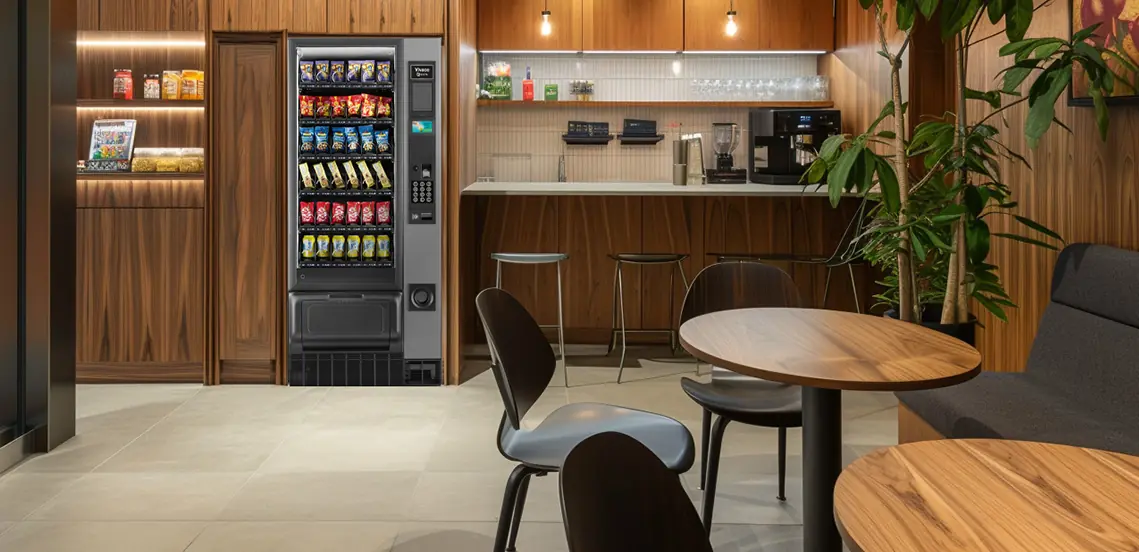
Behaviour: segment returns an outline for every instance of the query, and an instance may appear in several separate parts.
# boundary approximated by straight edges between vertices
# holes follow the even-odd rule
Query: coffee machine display
[[[715,168],[707,170],[707,183],[747,183],[747,169],[736,169],[733,154],[739,144],[741,136],[741,131],[738,125],[733,123],[714,123],[712,145],[716,158]]]
[[[830,109],[752,109],[749,116],[749,138],[752,159],[748,171],[751,183],[799,185],[803,176],[817,157],[819,149],[827,138],[841,133],[841,111]]]

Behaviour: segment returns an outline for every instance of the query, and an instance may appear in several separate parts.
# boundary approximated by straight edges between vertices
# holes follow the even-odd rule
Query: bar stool
[[[617,383],[622,383],[622,378],[627,346],[626,334],[630,332],[635,333],[657,333],[668,332],[670,336],[670,345],[675,352],[677,344],[677,332],[673,326],[674,316],[674,296],[672,292],[675,282],[675,273],[679,270],[684,286],[685,293],[689,289],[682,262],[690,256],[686,254],[654,254],[632,253],[618,253],[609,255],[616,263],[614,287],[613,320],[609,340],[607,355],[615,349],[615,337],[619,331],[621,338],[621,356]],[[622,265],[626,263],[636,265],[657,265],[672,264],[674,269],[670,272],[669,303],[669,328],[663,329],[626,330],[625,323]],[[620,324],[618,328],[618,317]]]
[[[492,253],[490,258],[496,262],[496,278],[495,287],[501,289],[502,283],[502,263],[532,265],[553,263],[557,265],[557,283],[558,321],[557,325],[550,325],[538,326],[542,328],[557,328],[558,332],[559,353],[561,358],[565,386],[569,388],[568,377],[568,368],[565,358],[565,353],[561,262],[568,259],[568,254],[558,253]],[[495,353],[492,346],[491,353],[493,362]]]

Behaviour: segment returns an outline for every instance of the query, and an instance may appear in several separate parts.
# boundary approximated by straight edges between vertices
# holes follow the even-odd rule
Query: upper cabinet
[[[578,51],[583,49],[582,32],[583,2],[588,0],[548,0],[548,3],[541,0],[478,0],[478,49],[483,50],[563,50]],[[543,36],[540,31],[543,8],[550,11],[551,34]],[[591,0],[599,6],[616,0]],[[643,0],[635,3],[651,4],[653,0]],[[627,3],[623,0],[616,3]]]
[[[760,4],[765,4],[770,2],[758,0],[734,0],[734,9],[737,13],[734,19],[739,29],[734,36],[728,36],[725,31],[727,20],[727,12],[732,8],[730,0],[685,0],[685,20],[684,49],[694,51],[752,51],[760,49]],[[772,3],[789,0],[768,0]],[[787,3],[796,3],[802,0],[792,0]]]
[[[443,4],[445,0],[410,0],[390,1],[362,0],[327,0],[328,32],[334,34],[430,35],[442,35],[444,31]]]
[[[98,29],[106,31],[200,31],[205,29],[204,22],[207,0],[81,0],[78,4],[79,30],[95,30],[94,23],[82,19],[89,19],[93,4],[98,6]]]
[[[286,17],[291,11],[293,0],[210,0],[211,28],[216,31],[268,31],[284,29]]]
[[[584,0],[584,50],[623,50],[678,51],[684,48],[685,15],[684,5],[686,0]]]
[[[834,49],[835,39],[834,0],[759,0],[759,50],[817,50],[830,51]]]
[[[302,33],[323,34],[329,32],[327,19],[328,11],[328,0],[289,0],[291,4],[292,11],[287,18],[288,22],[285,28],[294,33]]]

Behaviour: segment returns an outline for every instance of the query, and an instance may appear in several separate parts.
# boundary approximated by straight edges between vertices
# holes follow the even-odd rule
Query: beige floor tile
[[[506,482],[510,472],[506,470],[498,473],[486,472],[466,472],[454,473],[432,472],[424,473],[414,494],[410,509],[410,519],[426,521],[465,522],[496,521],[500,513]],[[524,521],[560,522],[561,518],[556,474],[543,477],[532,477],[524,511]]]
[[[69,440],[49,453],[37,456],[21,464],[15,472],[22,473],[88,473],[113,456],[137,437],[150,426],[146,425],[133,430],[103,430],[99,431],[85,430]]]
[[[0,549],[23,552],[124,552],[128,551],[163,552],[182,552],[202,529],[205,524],[190,522],[26,522],[17,524],[0,536]]]
[[[290,437],[286,438],[259,470],[266,473],[323,472],[343,471],[348,472],[373,471],[420,471],[425,468],[438,436],[438,431],[424,430],[400,431],[371,428],[342,428],[304,427]]]
[[[461,419],[453,419],[446,422],[442,427],[430,455],[426,470],[435,472],[488,471],[499,473],[513,468],[513,464],[503,457],[497,446],[497,423],[490,425],[482,421],[473,422]]]
[[[772,525],[719,525],[713,524],[710,540],[716,552],[801,552],[803,548],[802,528],[798,526]]]
[[[163,423],[159,423],[97,468],[96,472],[121,473],[217,472],[252,473],[258,469],[270,455],[295,428],[277,425],[263,426],[258,424],[240,425],[231,424],[209,427]]]
[[[44,474],[15,472],[0,477],[0,521],[20,521],[71,485],[75,483],[81,476],[77,474]]]
[[[215,519],[227,503],[250,477],[244,474],[165,474],[138,473],[134,474],[89,474],[74,483],[29,516],[28,520],[65,521],[182,521]]]
[[[387,521],[408,519],[410,501],[420,475],[414,472],[336,472],[330,473],[257,474],[237,494],[222,513],[220,519],[231,521]]]
[[[230,424],[246,425],[250,424],[271,425],[302,423],[325,394],[328,388],[270,386],[206,386],[189,401],[163,421],[172,424],[199,425],[208,426]]]
[[[479,551],[492,549],[497,525],[493,523],[406,523],[402,529],[393,552],[442,552]],[[519,532],[517,548],[526,552],[565,552],[569,549],[566,544],[564,526],[560,523],[541,523],[523,522]]]
[[[210,524],[194,541],[186,552],[305,552],[324,551],[347,552],[389,552],[399,531],[399,524],[389,523],[333,522],[226,522]]]

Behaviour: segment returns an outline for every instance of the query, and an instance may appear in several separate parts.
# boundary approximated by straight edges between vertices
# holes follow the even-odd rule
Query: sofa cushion
[[[1139,327],[1139,253],[1103,245],[1075,244],[1065,248],[1059,256],[1054,270],[1051,293],[1051,301],[1100,316],[1107,319],[1134,327]]]

